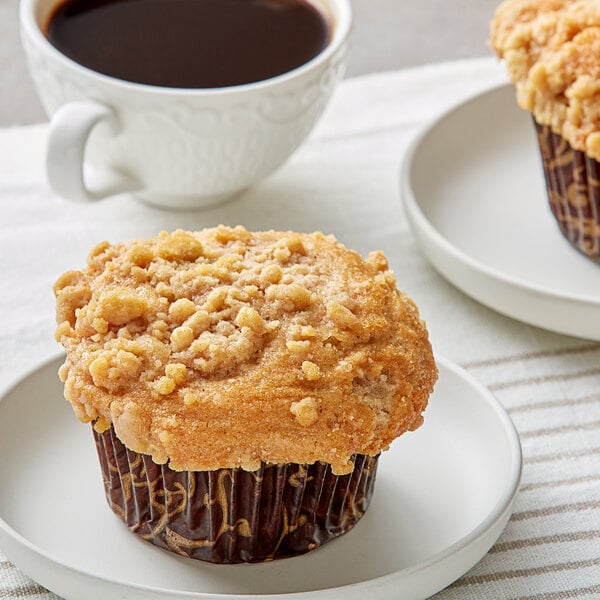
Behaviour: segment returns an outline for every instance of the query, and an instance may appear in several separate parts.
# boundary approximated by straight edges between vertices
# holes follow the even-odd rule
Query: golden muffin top
[[[538,124],[550,126],[553,132],[565,138],[573,148],[585,152],[592,158],[600,161],[600,0],[506,0],[498,8],[491,26],[491,44],[499,56],[505,60],[509,74],[516,85],[518,105],[531,112]]]
[[[176,470],[208,470],[236,467],[254,471],[262,461],[273,463],[328,461],[337,475],[351,471],[353,453],[376,455],[401,433],[419,426],[437,375],[426,329],[413,302],[396,288],[395,279],[382,252],[371,252],[366,261],[328,235],[270,231],[251,233],[242,228],[219,227],[198,232],[175,231],[125,245],[102,243],[91,251],[85,270],[65,272],[54,285],[57,302],[57,340],[66,348],[67,358],[59,373],[65,384],[65,394],[81,422],[93,422],[98,432],[112,426],[124,445]]]

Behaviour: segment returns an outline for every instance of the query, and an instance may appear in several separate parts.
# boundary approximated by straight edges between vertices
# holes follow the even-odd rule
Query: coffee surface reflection
[[[97,72],[132,82],[179,88],[213,88],[245,84],[270,78],[297,68],[319,54],[326,46],[330,37],[329,25],[323,14],[307,0],[67,0],[53,12],[46,26],[46,34],[51,44],[71,59]]]

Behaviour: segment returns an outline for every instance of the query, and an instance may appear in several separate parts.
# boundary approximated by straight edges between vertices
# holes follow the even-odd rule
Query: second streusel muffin
[[[562,233],[576,249],[595,261],[600,261],[600,4],[594,0],[507,0],[499,6],[491,27],[491,43],[498,55],[504,59],[509,73],[516,86],[518,106],[531,112],[535,122],[542,158],[550,206]]]
[[[400,434],[419,426],[437,374],[426,330],[413,303],[396,289],[395,280],[381,252],[371,253],[366,261],[327,235],[269,231],[256,233],[224,227],[197,232],[178,231],[125,245],[100,244],[91,252],[86,269],[66,273],[56,282],[58,337],[68,354],[60,373],[67,397],[80,420],[93,423],[109,504],[131,529],[156,544],[186,556],[217,562],[258,561],[303,553],[350,529],[365,511],[372,492],[378,454]]]

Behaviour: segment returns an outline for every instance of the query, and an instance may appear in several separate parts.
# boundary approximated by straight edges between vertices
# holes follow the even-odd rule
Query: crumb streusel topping
[[[93,423],[100,433],[113,424],[116,434],[132,450],[151,455],[156,463],[169,462],[174,470],[211,470],[238,466],[254,471],[261,461],[273,463],[322,461],[331,463],[335,473],[344,474],[353,468],[349,460],[353,453],[376,455],[401,433],[419,426],[437,375],[427,332],[412,301],[396,289],[395,279],[382,252],[373,252],[364,260],[328,235],[270,231],[257,233],[222,226],[199,232],[176,231],[126,245],[102,243],[91,252],[85,270],[67,272],[54,284],[57,301],[57,339],[66,348],[67,358],[60,370],[66,395],[80,421]]]
[[[518,105],[531,112],[538,124],[551,126],[552,131],[566,139],[573,148],[587,153],[591,158],[600,161],[600,2],[596,0],[506,0],[499,6],[491,27],[491,43],[499,57],[505,60],[510,77],[516,84]]]

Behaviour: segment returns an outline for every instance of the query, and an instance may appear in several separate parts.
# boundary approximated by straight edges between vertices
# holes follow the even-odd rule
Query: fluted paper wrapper
[[[550,127],[537,124],[534,119],[536,127],[543,165],[550,207],[564,237],[578,250],[592,260],[600,262],[600,163],[589,157],[583,152],[574,150],[565,139],[551,131]]]
[[[153,462],[151,457],[128,450],[119,440],[111,428],[101,434],[94,433],[103,476],[107,501],[114,513],[122,519],[135,534],[156,545],[186,557],[217,563],[258,562],[304,554],[349,531],[364,514],[372,496],[378,457],[355,455],[353,473],[341,476],[333,475],[329,464],[321,463],[303,465],[291,463],[282,465],[263,464],[259,470],[250,472],[239,469],[224,469],[200,472],[179,472]]]

